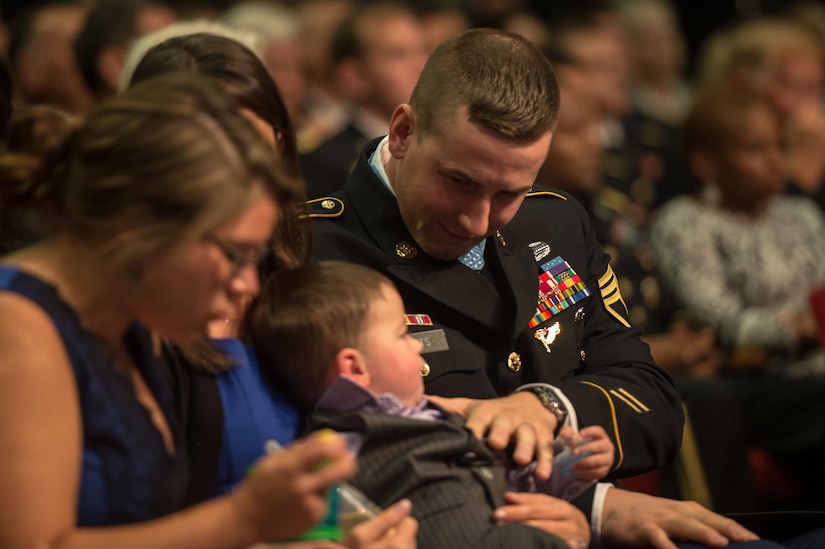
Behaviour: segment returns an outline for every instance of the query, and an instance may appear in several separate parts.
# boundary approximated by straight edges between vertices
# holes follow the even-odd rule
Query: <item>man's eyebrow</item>
[[[484,186],[474,179],[467,173],[457,168],[444,168],[443,173],[447,176],[462,180],[477,186]],[[532,190],[533,186],[532,184],[516,189],[501,190],[497,192],[503,192],[516,195],[526,194]]]
[[[475,180],[467,173],[457,168],[444,168],[443,171],[448,176],[463,180],[467,182],[472,184],[479,185],[479,183]]]

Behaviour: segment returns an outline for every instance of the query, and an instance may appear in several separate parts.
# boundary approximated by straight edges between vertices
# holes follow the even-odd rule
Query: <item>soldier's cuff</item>
[[[577,433],[579,429],[576,411],[571,402],[562,391],[558,388],[549,384],[543,383],[530,383],[518,387],[515,392],[529,391],[534,387],[543,387],[553,392],[556,397],[564,406],[567,412],[567,416],[563,424],[564,425],[571,426]],[[561,427],[561,424],[557,429]]]
[[[591,540],[590,549],[601,549],[601,533],[602,515],[605,498],[608,490],[614,487],[611,483],[601,482],[596,485],[592,506],[592,510],[590,519],[591,531]]]

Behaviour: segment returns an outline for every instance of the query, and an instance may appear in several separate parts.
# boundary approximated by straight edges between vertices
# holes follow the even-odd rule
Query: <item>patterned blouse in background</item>
[[[726,346],[758,345],[774,350],[795,351],[796,339],[781,320],[784,315],[803,313],[809,308],[809,291],[825,283],[825,218],[820,208],[807,198],[782,196],[770,203],[764,215],[758,219],[726,211],[693,197],[682,196],[663,206],[654,223],[651,238],[659,263],[663,282],[670,287],[692,315],[718,330],[721,343]]]

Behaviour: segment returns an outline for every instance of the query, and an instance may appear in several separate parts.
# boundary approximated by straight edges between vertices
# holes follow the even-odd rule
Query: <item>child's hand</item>
[[[605,477],[613,466],[615,449],[613,444],[602,426],[594,425],[584,428],[573,434],[579,438],[578,445],[574,445],[574,455],[590,454],[577,462],[573,467],[574,471],[587,480],[597,480]]]

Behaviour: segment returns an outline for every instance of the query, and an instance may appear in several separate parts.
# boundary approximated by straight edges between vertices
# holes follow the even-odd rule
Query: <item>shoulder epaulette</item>
[[[532,191],[527,193],[526,197],[547,196],[557,198],[563,200],[567,200],[567,197],[555,192],[549,191]]]
[[[306,215],[311,218],[328,218],[341,216],[344,210],[344,204],[340,199],[333,197],[324,197],[307,201],[306,206]]]

